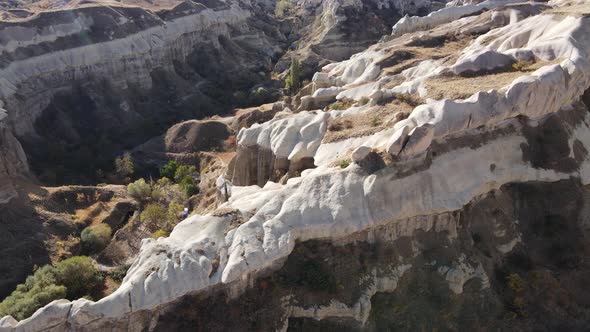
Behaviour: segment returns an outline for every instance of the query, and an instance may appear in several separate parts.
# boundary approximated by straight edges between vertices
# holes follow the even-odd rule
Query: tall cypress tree
[[[300,71],[300,64],[298,60],[293,57],[291,59],[291,63],[289,73],[285,80],[286,85],[286,89],[290,91],[291,93],[295,93],[301,88]]]

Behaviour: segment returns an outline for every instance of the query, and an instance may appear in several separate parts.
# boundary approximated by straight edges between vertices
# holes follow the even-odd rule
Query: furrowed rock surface
[[[273,60],[281,54],[285,46],[283,34],[272,23],[274,19],[249,2],[229,1],[176,1],[173,6],[152,10],[136,6],[108,2],[73,5],[39,12],[27,18],[0,22],[0,97],[8,113],[4,121],[22,143],[34,172],[46,183],[64,182],[77,173],[83,173],[74,182],[91,182],[92,174],[84,174],[72,159],[94,166],[86,168],[106,169],[116,155],[157,135],[163,130],[182,119],[203,117],[227,111],[232,107],[234,90],[246,90],[264,80]],[[88,158],[94,154],[101,158]]]
[[[138,255],[118,290],[102,300],[55,301],[19,323],[9,317],[2,318],[0,329],[9,331],[74,330],[256,329],[277,330],[336,327],[382,330],[404,324],[415,328],[448,327],[448,309],[464,331],[486,326],[500,330],[582,330],[590,319],[590,314],[583,304],[588,293],[581,286],[589,266],[583,261],[588,252],[588,217],[590,174],[590,20],[586,12],[566,12],[561,2],[552,9],[526,4],[519,11],[532,13],[497,22],[490,13],[465,12],[470,16],[448,23],[441,22],[425,34],[415,31],[381,43],[340,63],[331,64],[315,75],[308,97],[317,98],[325,92],[340,102],[332,111],[278,112],[272,120],[239,131],[237,157],[221,182],[230,187],[231,197],[213,214],[192,216],[177,225],[169,238],[145,239]],[[531,52],[537,62],[521,72],[507,67],[504,73],[488,73],[490,63]],[[568,293],[577,312],[572,316],[566,306],[548,309],[542,294],[530,295],[536,289]],[[532,287],[515,297],[505,281],[514,274],[531,276]],[[504,319],[509,311],[502,303],[514,303],[524,302],[532,313],[515,320]],[[465,98],[446,98],[455,94],[454,81],[467,91],[474,84],[478,90]],[[283,178],[293,163],[309,160],[311,166]],[[381,159],[382,167],[368,168],[362,165],[369,154]],[[419,300],[425,292],[442,301],[426,297],[428,311]],[[428,98],[434,89],[440,89],[442,98]],[[458,33],[477,30],[480,36]],[[495,13],[519,9],[496,8]],[[483,82],[493,87],[482,92]],[[557,303],[550,297],[547,306]]]

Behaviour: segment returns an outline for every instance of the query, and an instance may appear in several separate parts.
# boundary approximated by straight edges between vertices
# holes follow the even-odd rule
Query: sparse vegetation
[[[381,125],[382,123],[381,119],[377,116],[374,116],[371,120],[371,126],[373,127],[377,127]]]
[[[115,159],[115,170],[117,175],[126,182],[130,182],[130,177],[134,174],[134,166],[133,161],[131,156],[128,152]]]
[[[187,198],[191,197],[199,192],[199,189],[194,180],[192,176],[186,176],[180,181],[179,186],[181,190]]]
[[[172,179],[176,173],[178,167],[179,167],[178,163],[174,160],[171,160],[160,169],[160,175],[163,179],[164,178]]]
[[[151,234],[151,238],[156,239],[160,238],[161,237],[166,237],[170,234],[168,232],[162,229],[159,229]]]
[[[182,181],[187,177],[193,178],[194,177],[198,176],[198,172],[195,166],[192,166],[182,165],[177,168],[175,173],[174,176],[174,180],[176,183],[180,183]]]
[[[288,76],[285,79],[285,88],[292,93],[296,93],[301,87],[300,68],[300,63],[296,58],[292,57]]]
[[[166,226],[167,214],[166,210],[160,205],[152,203],[146,206],[146,207],[142,212],[140,216],[140,222],[147,223],[157,225],[161,228]]]
[[[348,160],[342,160],[341,162],[340,160],[339,167],[343,169],[347,168],[350,164],[350,161]]]
[[[329,110],[345,110],[351,107],[355,104],[354,100],[350,99],[344,99],[337,101],[330,104],[328,107]]]
[[[81,233],[81,243],[84,249],[88,250],[90,252],[98,252],[105,248],[108,244],[110,242],[112,231],[110,226],[106,224],[97,224],[85,228]]]
[[[398,93],[394,95],[394,98],[409,105],[413,107],[415,107],[423,103],[422,102],[419,98],[418,98],[411,94],[407,93]]]
[[[130,266],[128,265],[122,265],[113,270],[108,273],[111,278],[115,281],[121,283],[124,278]]]
[[[524,61],[520,60],[512,64],[512,68],[517,71],[521,71],[522,72],[527,71],[528,67],[532,66],[535,63],[531,61]]]
[[[143,179],[138,180],[129,184],[127,188],[127,192],[132,198],[141,203],[147,202],[150,198],[152,193],[152,189],[150,185]]]
[[[361,106],[368,104],[370,101],[371,100],[367,97],[363,97],[358,101],[358,105]]]
[[[340,131],[344,129],[350,129],[354,127],[353,123],[349,120],[340,121],[338,120],[334,120],[336,121],[331,121],[328,127],[328,130],[331,131]]]
[[[58,263],[54,266],[50,265],[46,265],[36,270],[34,274],[28,277],[24,283],[17,286],[16,290],[9,296],[0,303],[0,316],[11,315],[18,320],[21,320],[29,317],[38,309],[44,306],[54,300],[65,298],[72,300],[85,296],[91,297],[98,292],[98,287],[101,283],[102,279],[91,259],[83,256],[76,256]]]
[[[283,17],[286,16],[291,9],[291,5],[289,1],[287,0],[281,0],[277,2],[275,6],[275,16],[279,17]]]
[[[177,201],[173,201],[168,205],[167,218],[168,224],[166,229],[171,230],[176,224],[180,219],[180,214],[183,210],[183,206],[179,203]]]
[[[526,281],[517,273],[511,273],[513,274],[508,275],[507,280],[508,287],[515,293],[517,294],[521,293],[526,289],[527,285]]]

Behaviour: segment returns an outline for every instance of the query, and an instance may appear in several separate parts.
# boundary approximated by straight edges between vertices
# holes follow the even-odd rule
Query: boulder
[[[408,136],[410,129],[410,127],[406,125],[399,129],[394,132],[388,143],[388,148],[387,152],[392,155],[397,156],[402,150],[407,141]]]

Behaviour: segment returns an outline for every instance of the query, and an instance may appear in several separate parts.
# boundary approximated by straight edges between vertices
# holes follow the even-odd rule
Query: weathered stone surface
[[[334,326],[372,330],[443,328],[477,331],[482,325],[494,330],[545,330],[585,328],[590,317],[586,304],[588,263],[582,258],[588,255],[587,220],[590,177],[590,112],[584,103],[590,83],[590,48],[588,16],[546,13],[508,22],[467,44],[455,63],[486,69],[487,64],[468,57],[485,49],[511,57],[515,49],[528,50],[545,61],[561,60],[529,73],[516,73],[513,82],[501,89],[479,92],[464,100],[417,100],[424,79],[449,74],[452,63],[432,59],[404,64],[409,67],[389,78],[381,60],[388,55],[380,44],[343,62],[328,65],[316,77],[318,95],[332,96],[334,91],[360,99],[371,96],[396,99],[379,105],[355,105],[343,110],[305,112],[284,115],[239,131],[237,153],[225,177],[218,178],[218,188],[229,196],[216,213],[192,216],[177,225],[169,238],[145,239],[121,287],[113,294],[96,302],[83,299],[73,301],[67,318],[63,318],[58,304],[50,304],[31,320],[16,323],[7,317],[4,324],[18,327],[52,325],[71,330],[130,329],[147,330],[186,329],[193,323],[197,330],[249,329],[279,330]],[[348,117],[365,122],[368,115],[373,129],[362,135],[323,144],[328,119]],[[443,21],[454,21],[436,28],[453,32],[468,22],[488,26],[491,15],[476,16],[472,8],[465,11],[449,9]],[[507,280],[515,275],[531,277],[541,284],[521,292],[509,287]],[[381,106],[404,116],[381,125]],[[572,294],[567,306],[558,305],[557,294]],[[404,46],[410,39],[393,39],[384,47]],[[380,93],[358,88],[373,83]],[[401,113],[402,104],[413,104],[411,112]],[[361,167],[343,167],[351,158]],[[554,291],[546,298],[533,290]],[[400,157],[382,161],[387,152]],[[521,303],[535,316],[523,315]],[[226,326],[220,322],[220,317],[232,317]],[[317,161],[320,167],[301,171]],[[411,47],[430,48],[427,42]],[[451,327],[448,317],[458,317]],[[508,320],[510,313],[521,318]]]

